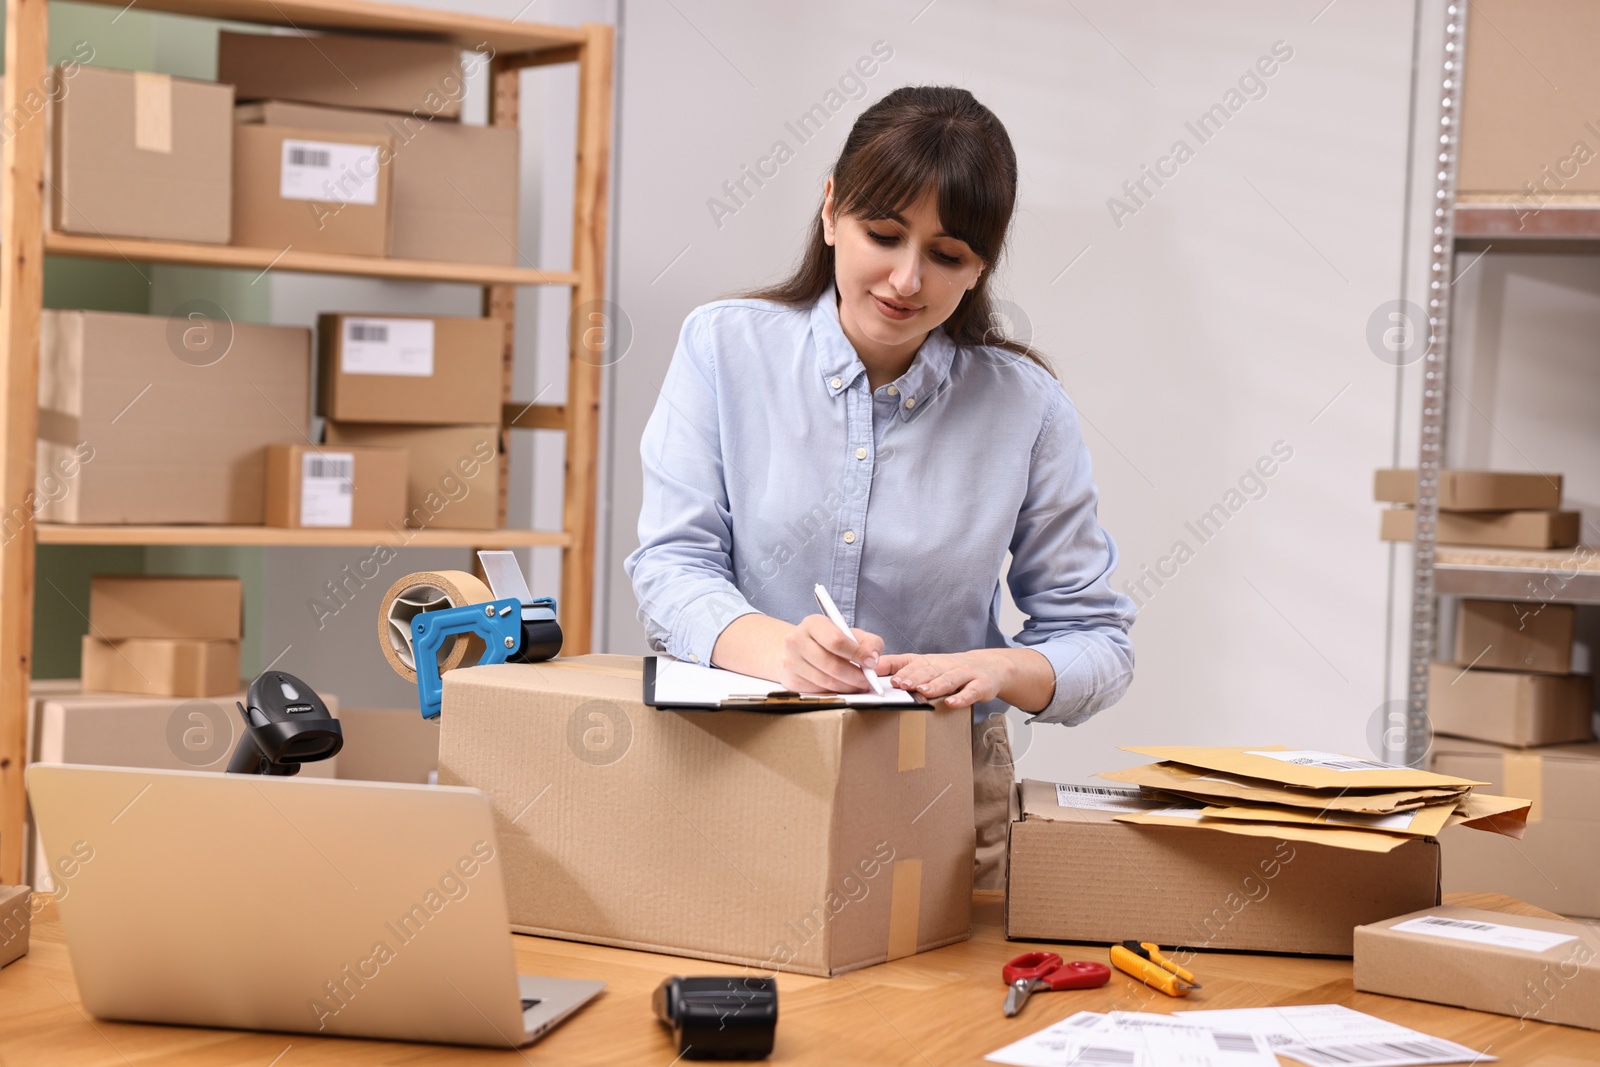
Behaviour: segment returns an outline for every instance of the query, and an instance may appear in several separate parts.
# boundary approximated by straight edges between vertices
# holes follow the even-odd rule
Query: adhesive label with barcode
[[[1284,762],[1336,771],[1382,771],[1404,769],[1391,765],[1336,753],[1311,750],[1262,750],[1245,752],[1249,755],[1265,757]]]
[[[1577,939],[1577,935],[1482,921],[1431,915],[1408,920],[1394,925],[1391,930],[1481,943],[1536,952],[1541,952]]]
[[[1056,783],[1055,787],[1057,803],[1059,807],[1127,812],[1132,811],[1144,811],[1161,806],[1164,802],[1145,800],[1139,789],[1088,786]]]
[[[347,452],[305,452],[302,457],[302,469],[300,503],[300,525],[307,527],[351,527],[353,523],[353,496],[354,454]]]
[[[340,360],[340,373],[419,377],[430,377],[434,374],[435,354],[435,325],[432,319],[370,318],[346,317],[343,321]]]
[[[380,159],[379,146],[286,138],[282,143],[280,179],[280,198],[286,199],[322,201],[361,205],[376,205],[378,196]]]

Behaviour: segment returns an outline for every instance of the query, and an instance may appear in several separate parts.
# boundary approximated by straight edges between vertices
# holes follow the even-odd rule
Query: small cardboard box
[[[25,886],[0,886],[0,968],[28,953],[32,910],[32,893],[29,887]]]
[[[371,35],[320,33],[310,37],[224,31],[218,33],[217,56],[218,81],[233,84],[241,101],[281,100],[400,113],[420,118],[458,119],[464,90],[461,48],[448,42]]]
[[[68,90],[55,99],[51,127],[53,154],[50,206],[54,229],[68,233],[225,244],[230,240],[233,87],[152,73],[79,66],[73,73],[57,67],[54,77]]]
[[[1435,737],[1430,754],[1430,767],[1443,773],[1459,774],[1490,782],[1485,791],[1528,798],[1533,802],[1525,832],[1519,840],[1456,826],[1440,834],[1444,855],[1443,886],[1449,892],[1490,892],[1506,894],[1551,911],[1570,916],[1600,917],[1600,852],[1594,845],[1600,838],[1600,743],[1588,742],[1521,750],[1466,739]]]
[[[240,578],[167,575],[93,575],[90,584],[89,622],[92,635],[100,639],[153,638],[184,639],[207,641],[241,639],[243,594]]]
[[[642,661],[636,657],[590,655],[532,665],[505,664],[453,670],[445,674],[439,762],[440,784],[474,786],[490,794],[496,811],[512,927],[517,931],[812,975],[836,975],[968,938],[974,847],[969,713],[964,710],[904,711],[828,710],[794,714],[659,711],[642,704]]]
[[[1573,605],[1492,600],[1461,599],[1456,626],[1455,658],[1459,664],[1479,667],[1561,674],[1569,673],[1575,629],[1575,610]]]
[[[119,313],[45,310],[41,315],[39,443],[35,494],[40,521],[74,523],[197,523],[259,525],[263,519],[265,445],[306,440],[311,418],[311,337],[308,329],[218,321],[198,325],[190,319]]]
[[[240,246],[383,257],[389,253],[392,169],[381,164],[394,152],[391,137],[258,125],[236,125],[233,131],[234,148],[233,245]]]
[[[1478,470],[1445,470],[1440,473],[1438,492],[1439,506],[1442,510],[1469,511],[1523,510],[1557,510],[1561,505],[1563,478],[1561,474],[1528,473]],[[1375,472],[1374,497],[1376,501],[1410,505],[1416,503],[1416,469],[1380,469]]]
[[[506,327],[504,321],[484,318],[339,314],[322,314],[317,320],[320,378],[318,414],[344,422],[457,425],[494,423],[500,420]]]
[[[1578,544],[1582,514],[1572,511],[1443,512],[1438,515],[1437,543],[1483,547],[1502,547],[1539,549],[1569,547]],[[1388,541],[1412,541],[1415,533],[1415,515],[1410,507],[1395,507],[1383,511],[1379,538]]]
[[[499,524],[499,425],[439,426],[402,426],[328,421],[325,438],[329,446],[353,445],[405,449],[409,456],[406,526],[413,529],[496,529]]]
[[[392,171],[392,217],[390,255],[394,258],[513,266],[517,261],[520,138],[514,126],[480,126],[278,101],[239,105],[235,110],[236,121],[310,129],[393,136],[395,151],[387,165]]]
[[[1116,942],[1131,937],[1189,949],[1233,949],[1265,953],[1351,955],[1354,926],[1431,905],[1439,902],[1440,848],[1435,839],[1419,838],[1385,853],[1355,851],[1319,845],[1115,822],[1122,809],[1082,807],[1084,794],[1075,792],[1061,805],[1054,784],[1025,779],[1019,786],[1021,818],[1010,825],[1005,928],[1008,939]]]
[[[1589,924],[1456,906],[1440,906],[1356,927],[1353,978],[1356,990],[1590,1029],[1600,1029],[1600,930]]]
[[[1434,662],[1430,667],[1428,717],[1433,732],[1522,747],[1592,740],[1592,678],[1588,675],[1555,675],[1459,667],[1454,664]]]
[[[406,709],[349,708],[341,711],[339,717],[344,737],[344,746],[338,755],[338,777],[345,779],[426,784],[437,769],[440,734],[440,722],[423,719],[416,707]]]
[[[82,687],[87,691],[130,693],[155,696],[210,697],[237,692],[240,686],[240,641],[154,638],[101,639],[90,634],[82,637]]]
[[[408,454],[400,448],[327,448],[308,445],[269,445],[266,470],[265,524],[276,527],[377,529],[401,526],[407,511]]]

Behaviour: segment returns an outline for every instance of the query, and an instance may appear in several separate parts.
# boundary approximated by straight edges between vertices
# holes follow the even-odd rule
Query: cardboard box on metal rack
[[[404,449],[355,447],[333,448],[301,444],[269,446],[267,458],[265,524],[276,527],[382,529],[402,524],[407,510],[408,455]]]
[[[499,524],[499,425],[428,426],[345,423],[328,420],[325,434],[327,446],[362,446],[406,449],[408,456],[406,527],[413,529],[495,529]]]
[[[1438,544],[1541,549],[1567,547],[1579,544],[1581,513],[1574,511],[1538,511],[1468,512],[1440,511],[1436,539]],[[1415,513],[1410,507],[1393,507],[1381,512],[1380,539],[1388,541],[1412,541],[1415,534]]]
[[[1555,510],[1561,506],[1563,482],[1562,474],[1476,470],[1444,470],[1439,473],[1438,504],[1443,511],[1465,511]],[[1415,503],[1417,474],[1416,469],[1378,469],[1374,477],[1374,497],[1375,501],[1409,505]]]
[[[511,921],[517,931],[815,975],[835,975],[968,938],[974,846],[969,712],[964,711],[672,712],[642,704],[642,661],[636,657],[589,655],[531,665],[506,664],[456,669],[445,674],[439,762],[441,784],[474,786],[490,794],[497,815]]]
[[[1562,674],[1570,672],[1575,626],[1575,608],[1571,605],[1550,603],[1495,600],[1461,599],[1456,624],[1455,661],[1462,666]]]
[[[320,375],[318,414],[342,422],[456,425],[494,423],[501,417],[505,322],[496,319],[436,316],[323,314],[318,317],[318,352]]]
[[[323,33],[299,36],[221,31],[217,39],[218,81],[235,85],[239,101],[281,100],[400,113],[418,118],[459,119],[464,90],[461,48],[453,43],[366,34]]]
[[[1592,709],[1592,678],[1588,675],[1559,675],[1459,667],[1454,664],[1433,662],[1429,670],[1428,722],[1434,732],[1519,747],[1593,740]]]
[[[381,257],[388,256],[391,230],[391,169],[382,163],[393,153],[393,140],[387,136],[257,125],[234,125],[233,245],[248,247]]]

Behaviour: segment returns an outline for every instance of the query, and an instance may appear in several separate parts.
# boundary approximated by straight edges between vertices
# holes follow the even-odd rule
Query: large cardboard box
[[[504,321],[484,318],[383,315],[322,314],[317,321],[320,379],[318,414],[344,422],[457,425],[494,423],[501,418],[502,390],[506,327]]]
[[[1575,608],[1571,605],[1537,602],[1461,599],[1456,626],[1455,659],[1459,664],[1479,667],[1561,674],[1569,673],[1575,629]]]
[[[345,743],[338,756],[338,778],[347,779],[427,784],[437,769],[441,723],[423,719],[415,706],[408,709],[347,708],[340,711],[339,715]]]
[[[1533,210],[1553,196],[1600,192],[1600,169],[1594,162],[1600,139],[1590,124],[1595,118],[1590,102],[1600,96],[1600,72],[1594,63],[1591,44],[1600,37],[1600,9],[1587,0],[1477,0],[1469,6],[1466,41],[1465,82],[1461,103],[1461,137],[1457,184],[1459,194],[1493,194]]]
[[[210,697],[237,692],[240,686],[240,643],[236,640],[209,641],[188,639],[150,638],[103,640],[90,634],[83,637],[81,667],[83,685],[86,690],[159,696]]]
[[[1568,547],[1578,544],[1581,514],[1575,511],[1441,512],[1438,517],[1436,543],[1485,547],[1505,547],[1538,549]],[[1389,541],[1412,541],[1415,533],[1415,513],[1409,506],[1383,510],[1380,531],[1381,539]]]
[[[260,524],[263,518],[265,445],[305,440],[310,428],[311,349],[309,329],[216,321],[197,326],[191,319],[101,312],[47,310],[42,313],[39,392],[38,519],[55,523]],[[75,458],[73,475],[58,480],[53,473]],[[193,340],[198,331],[209,335],[204,343]]]
[[[1186,949],[1233,949],[1267,953],[1351,955],[1354,926],[1439,903],[1440,844],[1422,837],[1384,853],[1355,851],[1321,845],[1115,822],[1122,809],[1109,802],[1102,808],[1084,806],[1086,793],[1073,790],[1063,805],[1053,784],[1025,779],[1020,785],[1020,819],[1010,824],[1008,881],[1005,918],[1008,939],[1110,942],[1133,938]]]
[[[496,529],[499,524],[499,425],[453,426],[399,426],[329,421],[326,426],[327,445],[350,445],[406,449],[409,455],[406,526],[413,529]]]
[[[1465,511],[1529,510],[1555,510],[1561,506],[1563,475],[1555,474],[1478,470],[1445,470],[1440,472],[1438,491],[1439,507],[1444,510]],[[1413,469],[1380,469],[1375,472],[1374,499],[1380,502],[1415,504],[1417,471]]]
[[[309,445],[269,445],[267,461],[265,524],[279,527],[380,529],[402,524],[407,511],[408,454],[402,449],[355,447],[332,449]]]
[[[1592,678],[1588,675],[1556,675],[1497,670],[1470,669],[1447,663],[1433,663],[1429,671],[1428,720],[1433,732],[1522,747],[1592,740]]]
[[[453,43],[372,35],[320,33],[310,37],[224,31],[218,34],[217,65],[219,81],[233,84],[241,101],[281,100],[454,119],[458,119],[464,90],[461,49]]]
[[[1356,928],[1353,979],[1356,990],[1553,1023],[1600,1030],[1600,930],[1589,924],[1456,906],[1440,906]]]
[[[1600,743],[1589,742],[1520,750],[1464,739],[1436,736],[1430,754],[1430,769],[1490,782],[1485,792],[1529,798],[1533,803],[1524,835],[1518,840],[1457,826],[1439,835],[1444,853],[1443,885],[1446,891],[1503,893],[1566,916],[1600,917],[1600,825]]]
[[[54,100],[51,128],[53,154],[50,205],[54,229],[69,233],[226,244],[231,234],[233,87],[152,73],[79,66],[70,77],[59,67],[54,76],[69,89]]]
[[[234,126],[234,180],[232,244],[239,246],[384,257],[389,253],[392,169],[381,164],[394,151],[391,137],[260,125]]]
[[[496,811],[513,930],[805,974],[834,975],[968,938],[974,847],[969,713],[965,711],[669,712],[642,705],[642,662],[638,657],[584,656],[533,665],[506,664],[458,669],[445,674],[439,762],[440,784],[470,785],[489,792]]]
[[[337,130],[349,133],[392,136],[395,153],[385,165],[392,170],[392,221],[390,255],[396,258],[512,266],[518,262],[519,137],[513,126],[478,126],[414,117],[275,101],[237,106],[235,113],[237,121],[318,130]]]
[[[101,639],[146,638],[183,638],[201,640],[238,640],[242,635],[243,588],[240,578],[228,576],[146,575],[92,575],[90,585],[89,622],[92,634]]]

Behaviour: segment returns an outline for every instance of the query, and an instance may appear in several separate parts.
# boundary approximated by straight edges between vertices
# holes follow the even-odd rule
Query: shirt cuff
[[[1045,656],[1050,663],[1055,677],[1055,691],[1049,704],[1026,721],[1077,725],[1087,720],[1100,710],[1115,703],[1124,695],[1131,681],[1133,667],[1131,653],[1102,634],[1081,633],[1058,638],[1035,645],[1023,645]]]
[[[733,592],[718,592],[696,599],[684,607],[672,627],[666,650],[675,659],[711,667],[714,647],[722,632],[737,618],[758,612],[747,600]]]

